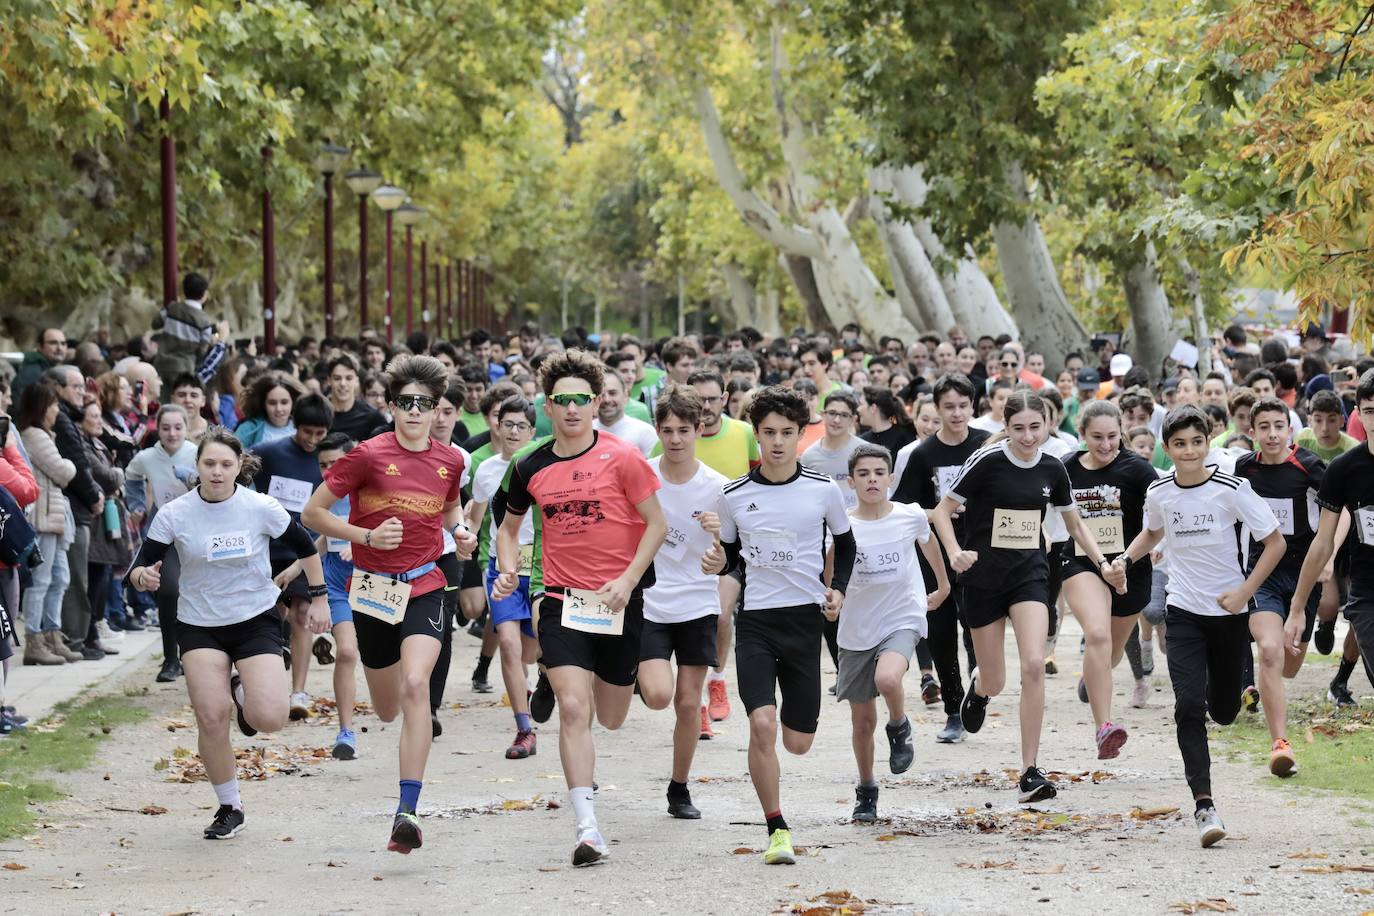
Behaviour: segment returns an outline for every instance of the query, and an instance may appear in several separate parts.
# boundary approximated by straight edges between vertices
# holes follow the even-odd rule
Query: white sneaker
[[[578,840],[573,855],[573,867],[582,867],[594,864],[605,859],[608,855],[608,849],[602,836],[596,828],[578,831]]]
[[[1221,819],[1215,807],[1210,807],[1195,811],[1195,821],[1199,830],[1201,846],[1205,848],[1209,848],[1226,837],[1227,834]]]
[[[294,692],[290,696],[290,707],[289,718],[292,720],[301,720],[307,718],[310,713],[311,697],[307,692]]]
[[[125,637],[125,632],[111,628],[106,620],[102,619],[96,622],[96,629],[98,636],[98,641],[105,643],[122,641]]]
[[[1141,678],[1135,682],[1130,704],[1134,708],[1146,708],[1150,705],[1150,701],[1153,691],[1148,678]]]

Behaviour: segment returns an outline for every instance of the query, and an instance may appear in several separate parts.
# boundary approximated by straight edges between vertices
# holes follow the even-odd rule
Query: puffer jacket
[[[107,501],[114,500],[117,512],[116,532],[112,534],[107,527],[103,511],[93,518],[87,562],[122,567],[128,564],[131,559],[127,526],[127,511],[122,496],[124,481],[124,472],[114,464],[110,453],[103,441],[83,434],[83,439],[88,447],[93,476],[106,494]]]
[[[64,535],[66,531],[66,520],[69,516],[69,505],[63,490],[76,475],[77,469],[73,462],[61,456],[51,433],[37,425],[21,431],[21,437],[29,457],[40,492],[38,498],[28,509],[31,524],[40,533]]]

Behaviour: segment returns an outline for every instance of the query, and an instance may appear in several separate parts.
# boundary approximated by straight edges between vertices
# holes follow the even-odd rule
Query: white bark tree
[[[874,192],[869,209],[877,227],[889,265],[896,297],[906,316],[917,327],[943,333],[956,321],[938,274],[910,223],[893,215],[884,199],[895,195],[891,168],[884,166],[869,170],[869,180]]]
[[[735,328],[754,325],[757,318],[757,294],[754,286],[745,275],[741,267],[735,261],[727,261],[719,265],[728,293],[728,297]]]
[[[1161,278],[1155,245],[1148,240],[1141,250],[1140,255],[1127,271],[1124,280],[1124,289],[1132,320],[1134,359],[1135,363],[1146,368],[1153,380],[1160,377],[1163,361],[1178,338],[1174,325],[1171,308]]]

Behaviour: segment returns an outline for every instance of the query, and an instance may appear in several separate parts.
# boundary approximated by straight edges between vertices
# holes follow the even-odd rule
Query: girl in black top
[[[1044,661],[1048,627],[1048,566],[1042,529],[1046,506],[1060,512],[1069,534],[1084,548],[1090,561],[1124,589],[1124,575],[1111,569],[1074,507],[1068,474],[1060,462],[1040,450],[1049,433],[1047,408],[1042,398],[1033,392],[1017,391],[1007,400],[1002,413],[1006,428],[966,462],[954,484],[931,514],[931,521],[961,582],[962,604],[971,628],[979,662],[962,708],[963,725],[971,733],[981,729],[989,700],[1005,687],[1003,651],[1006,618],[1012,619],[1021,667],[1020,727],[1023,773],[1020,780],[1021,803],[1054,797],[1056,789],[1036,764],[1044,712]],[[961,505],[965,511],[966,547],[957,540],[951,518]]]
[[[1062,559],[1065,595],[1083,630],[1086,642],[1079,696],[1087,696],[1096,725],[1095,739],[1099,759],[1114,759],[1127,739],[1126,729],[1111,721],[1112,669],[1118,664],[1140,613],[1150,599],[1152,570],[1148,559],[1131,566],[1125,594],[1113,594],[1076,540],[1067,546]],[[1109,401],[1091,401],[1079,416],[1079,435],[1087,449],[1064,458],[1077,508],[1103,555],[1110,559],[1122,553],[1141,530],[1146,489],[1159,478],[1150,464],[1122,446],[1122,423],[1119,408]]]
[[[903,447],[917,440],[916,431],[902,404],[890,390],[873,386],[863,388],[863,398],[859,411],[860,424],[867,429],[859,436],[866,441],[886,447],[894,457]]]

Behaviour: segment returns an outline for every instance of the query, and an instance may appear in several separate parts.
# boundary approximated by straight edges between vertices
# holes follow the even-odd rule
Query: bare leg
[[[1259,658],[1257,678],[1265,717],[1273,740],[1286,737],[1287,725],[1286,690],[1283,681],[1284,658],[1283,641],[1283,618],[1278,614],[1267,612],[1251,612],[1249,623],[1250,631],[1259,650]]]
[[[858,771],[860,785],[871,785],[875,782],[874,771],[874,738],[877,722],[876,699],[864,702],[851,702],[852,744]]]
[[[685,783],[689,776],[694,755],[700,740],[701,726],[700,712],[701,708],[701,693],[708,669],[704,666],[680,666],[677,672],[677,683],[674,695],[675,723],[673,738],[673,759],[671,780]]]
[[[1044,712],[1044,659],[1048,612],[1044,604],[1037,602],[1020,602],[1010,607],[1010,616],[1015,634],[1021,666],[1021,691],[1020,716],[1022,768],[1027,768],[1037,763]]]
[[[356,672],[359,660],[359,655],[355,625],[350,621],[333,625],[332,632],[335,644],[335,663],[333,675],[333,685],[340,725],[340,729],[352,730],[353,714],[357,691]]]

